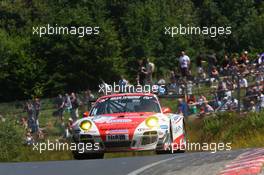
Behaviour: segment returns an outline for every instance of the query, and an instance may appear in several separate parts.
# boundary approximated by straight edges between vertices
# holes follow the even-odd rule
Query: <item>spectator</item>
[[[92,102],[95,98],[91,91],[91,89],[90,91],[89,89],[85,91],[85,100],[87,107],[87,111],[91,111],[90,110],[92,106]]]
[[[258,101],[259,99],[258,111],[262,111],[264,108],[264,94],[263,93],[259,93]]]
[[[248,53],[249,52],[245,51],[241,54],[240,60],[239,58],[238,64],[242,64],[247,65],[249,62]]]
[[[256,108],[255,103],[254,101],[250,101],[249,111],[252,112],[256,112]]]
[[[231,67],[236,67],[238,64],[236,56],[235,58],[234,56],[230,64]]]
[[[189,116],[188,115],[188,105],[187,105],[185,101],[184,103],[184,100],[180,98],[178,100],[178,113],[184,116],[185,117]]]
[[[207,100],[205,103],[205,113],[209,113],[214,112],[214,110],[212,106],[208,104]]]
[[[198,83],[201,81],[204,81],[206,78],[206,74],[204,70],[202,69],[201,68],[198,72],[197,76],[198,80]],[[199,85],[200,88],[200,84],[197,85]]]
[[[79,117],[78,109],[79,107],[79,100],[78,100],[76,95],[74,95],[76,94],[72,92],[71,95],[70,100],[72,101],[70,101],[72,106],[71,111],[71,116],[74,121],[76,121]]]
[[[199,54],[196,58],[196,63],[197,73],[200,74],[201,72],[205,72],[203,70],[202,63],[203,57],[201,53],[199,53]]]
[[[230,90],[232,90],[236,88],[237,86],[235,82],[233,81],[232,80],[232,79],[226,77],[224,80],[226,84],[226,88]]]
[[[188,81],[186,85],[187,87],[186,86],[187,95],[191,95],[193,92],[192,91],[193,85],[192,81]]]
[[[199,108],[200,107],[204,105],[204,104],[207,100],[205,96],[201,95],[200,94],[198,101]]]
[[[65,102],[65,107],[67,111],[67,112],[71,112],[72,107],[71,98],[67,92],[65,95],[65,99],[63,100],[65,100],[64,104]]]
[[[212,107],[212,106],[209,105],[207,101],[205,101],[204,106],[201,107],[200,112],[200,116],[204,116],[215,111],[214,110]]]
[[[242,54],[238,61],[238,65],[241,65],[246,64],[245,56],[243,52]]]
[[[28,145],[32,145],[34,142],[34,140],[30,132],[27,132],[26,135],[25,140],[25,144]]]
[[[224,58],[221,65],[221,74],[225,76],[229,75],[228,74],[229,62],[230,62],[228,56],[225,54]]]
[[[238,66],[238,70],[241,75],[245,75],[249,74],[249,72],[246,65],[244,64]]]
[[[179,89],[175,75],[175,72],[174,71],[170,71],[170,83],[168,89],[169,93],[178,94],[179,94]]]
[[[189,109],[191,114],[196,114],[197,112],[196,99],[194,95],[189,95],[191,96],[187,99],[187,103],[189,107]]]
[[[71,137],[72,133],[72,126],[74,122],[72,118],[69,118],[67,125],[65,129],[64,138],[66,138],[66,139]]]
[[[63,115],[65,107],[65,100],[61,94],[59,94],[57,100],[56,99],[57,108],[57,112],[56,110],[57,115],[55,116],[58,116],[62,124],[64,122],[64,118]]]
[[[44,140],[45,138],[45,136],[42,130],[43,129],[39,129],[37,135],[37,140],[39,141],[40,140]]]
[[[170,82],[173,83],[171,82],[176,82],[176,76],[174,71],[172,71],[174,70],[170,71],[170,76],[169,74],[170,78]]]
[[[166,84],[166,80],[161,76],[160,76],[157,83],[159,85],[165,85]]]
[[[257,62],[258,66],[264,63],[264,53],[260,54],[262,55],[259,54],[257,60]]]
[[[165,94],[167,90],[166,86],[166,82],[164,78],[163,79],[162,75],[160,75],[157,83],[158,87],[158,94],[160,95],[164,95]]]
[[[20,121],[21,126],[25,129],[28,129],[28,122],[26,118],[24,117],[22,117]]]
[[[35,112],[34,107],[31,101],[28,101],[26,104],[25,109],[28,115],[28,127],[29,127],[31,132],[34,133],[37,131],[35,117]]]
[[[33,107],[34,105],[35,115],[35,119],[37,130],[38,132],[39,126],[39,117],[41,106],[40,99],[39,98],[35,98],[34,100]]]
[[[239,81],[241,89],[242,88],[247,88],[248,87],[248,83],[246,78],[241,78]]]
[[[144,65],[142,60],[139,60],[138,62],[139,66],[138,70],[137,75],[138,84],[141,85],[145,85],[146,81],[146,77],[148,73],[145,66]]]
[[[153,81],[153,75],[155,68],[155,67],[154,63],[150,62],[148,57],[145,61],[146,63],[146,72],[147,72],[146,76],[146,80],[148,84],[152,85]]]
[[[264,74],[262,73],[257,73],[255,80],[255,81],[259,83],[263,81],[264,81]]]
[[[207,71],[209,76],[211,72],[211,69],[215,66],[217,66],[217,61],[216,54],[214,53],[210,53],[210,51],[207,55],[208,65],[208,70]]]
[[[214,80],[219,80],[219,73],[216,67],[214,65],[211,70],[210,76],[211,78],[211,82],[216,81]]]
[[[179,59],[181,73],[183,77],[187,77],[189,74],[190,62],[191,64],[189,56],[186,55],[184,50],[183,52],[182,50],[181,55]]]
[[[196,103],[196,99],[194,95],[190,95],[187,100],[188,105],[190,103]]]
[[[223,81],[222,81],[219,81],[217,91],[217,95],[220,100],[224,98],[225,96],[225,92],[227,89],[227,84],[225,80],[224,82],[225,79],[226,80],[226,77]]]
[[[227,99],[226,106],[227,110],[232,111],[234,111],[238,106],[238,100],[233,97],[229,98],[225,98]]]
[[[124,77],[122,74],[120,77],[119,83],[118,81],[119,88],[119,92],[122,93],[126,92],[126,87],[127,89],[128,82]]]

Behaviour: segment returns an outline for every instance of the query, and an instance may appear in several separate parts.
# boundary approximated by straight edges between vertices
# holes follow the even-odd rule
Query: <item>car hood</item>
[[[98,128],[100,130],[104,130],[123,129],[130,129],[135,128],[147,118],[156,114],[156,113],[149,112],[146,112],[142,113],[124,113],[112,114],[108,114],[97,116],[92,117],[92,119],[95,124]]]

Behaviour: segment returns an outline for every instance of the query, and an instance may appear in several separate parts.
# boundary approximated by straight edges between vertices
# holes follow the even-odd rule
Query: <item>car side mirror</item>
[[[167,113],[172,113],[171,109],[168,107],[162,107],[162,113],[166,114]]]

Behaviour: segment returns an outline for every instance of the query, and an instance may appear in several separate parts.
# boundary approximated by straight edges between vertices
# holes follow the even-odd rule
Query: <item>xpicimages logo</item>
[[[45,151],[78,151],[78,153],[82,153],[92,151],[99,151],[100,149],[99,143],[76,143],[72,142],[70,143],[56,142],[52,142],[49,140],[46,141],[48,142],[41,142],[33,143],[33,151],[39,151],[40,154],[44,152]]]
[[[80,38],[81,38],[87,35],[97,35],[101,32],[100,31],[98,26],[94,27],[88,26],[78,26],[80,27],[72,26],[71,27],[65,26],[58,26],[57,24],[54,26],[47,24],[48,25],[40,26],[34,26],[32,29],[32,33],[33,35],[37,35],[40,37],[47,35],[76,35]]]
[[[113,93],[153,93],[164,92],[165,90],[165,85],[120,85],[114,82],[113,85],[111,85],[104,83],[99,85],[99,91],[97,92],[107,95]]]

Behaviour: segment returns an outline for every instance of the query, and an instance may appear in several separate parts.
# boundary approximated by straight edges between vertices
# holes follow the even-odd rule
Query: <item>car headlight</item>
[[[150,117],[145,120],[145,124],[150,128],[158,127],[159,125],[158,121],[159,121],[157,117]]]
[[[83,120],[80,124],[80,128],[85,131],[89,131],[91,129],[92,125],[92,123],[90,121],[86,120],[84,122]]]

